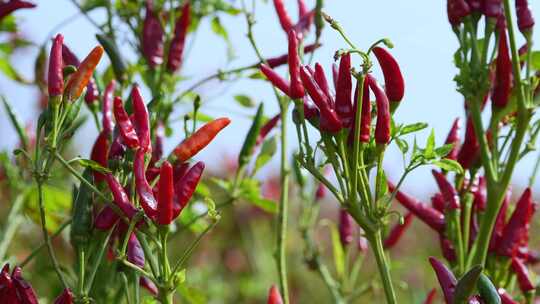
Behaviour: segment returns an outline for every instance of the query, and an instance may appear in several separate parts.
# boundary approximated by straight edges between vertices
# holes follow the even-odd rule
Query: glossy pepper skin
[[[502,11],[502,1],[500,0],[484,0],[483,6],[482,7],[482,11],[485,16],[489,18],[497,18],[501,15]]]
[[[528,3],[528,0],[515,0],[516,13],[517,17],[517,21],[519,30],[524,34],[532,31],[535,21]]]
[[[73,304],[74,302],[74,296],[70,288],[65,288],[61,294],[55,299],[54,304]]]
[[[504,229],[500,240],[497,244],[497,254],[504,256],[511,256],[518,250],[520,246],[527,244],[530,221],[534,212],[534,203],[532,199],[531,189],[527,188],[523,193],[516,205],[516,207]]]
[[[292,20],[287,11],[284,4],[283,0],[273,0],[274,5],[280,24],[282,28],[286,33],[291,29],[293,28],[293,24]]]
[[[59,33],[54,39],[51,49],[50,53],[50,57],[48,75],[48,89],[49,97],[61,96],[64,90],[63,67],[62,49],[63,45],[63,41],[64,37]]]
[[[156,217],[158,225],[167,225],[171,223],[173,219],[173,201],[174,191],[173,172],[171,164],[167,160],[161,166],[159,182],[158,181],[159,189],[157,211],[157,217]]]
[[[360,121],[360,142],[365,143],[369,143],[371,136],[371,118],[372,106],[370,100],[370,93],[367,76],[364,80],[362,101],[362,105]],[[360,88],[359,84],[357,83],[355,91],[354,99],[353,114],[353,120],[356,116],[356,112],[358,109],[358,96]],[[355,130],[353,129],[350,136],[354,134]]]
[[[351,100],[352,86],[351,63],[351,57],[350,52],[342,56],[340,61],[338,77],[337,81],[335,106],[336,112],[341,120],[345,128],[350,128],[353,123],[354,118],[352,104]]]
[[[459,151],[459,146],[460,140],[459,133],[461,126],[461,122],[460,118],[456,118],[453,123],[451,128],[445,141],[445,144],[452,144],[453,146],[451,151],[447,154],[446,158],[449,159],[453,160],[457,160],[458,155]]]
[[[153,0],[146,0],[146,13],[145,18],[143,24],[141,44],[143,53],[150,67],[154,68],[159,65],[163,62],[163,56],[164,32],[158,17],[153,8]]]
[[[102,106],[102,113],[103,117],[102,122],[103,131],[109,136],[111,135],[115,125],[113,118],[113,110],[112,112],[113,105],[114,93],[116,85],[116,82],[113,78],[106,87],[103,95]]]
[[[267,304],[283,304],[283,301],[278,289],[275,285],[272,285],[269,291],[267,302]]]
[[[135,149],[139,149],[139,140],[132,123],[123,105],[122,99],[120,97],[116,96],[114,100],[113,110],[114,116],[118,125],[121,137],[128,147]]]
[[[374,94],[376,99],[377,111],[377,120],[375,130],[375,142],[378,144],[385,145],[389,143],[391,134],[390,127],[391,129],[391,118],[389,106],[389,101],[387,95],[377,82],[374,77],[370,74],[367,75],[368,83],[369,87]]]
[[[313,75],[315,81],[320,88],[326,96],[328,100],[331,107],[335,109],[335,102],[333,96],[330,91],[330,89],[327,78],[326,79],[324,68],[318,63],[316,63]]]
[[[158,203],[153,194],[152,189],[146,178],[145,165],[145,153],[142,149],[138,149],[136,153],[133,163],[136,191],[139,197],[139,201],[141,206],[145,212],[150,218],[154,218],[157,213]]]
[[[281,117],[282,116],[278,113],[273,117],[266,122],[261,128],[256,140],[256,146],[260,145],[266,138],[271,131],[275,128]]]
[[[402,237],[405,232],[412,222],[414,216],[413,214],[409,212],[404,218],[404,220],[403,224],[397,223],[390,231],[383,244],[385,249],[393,248]]]
[[[464,169],[468,169],[472,167],[478,158],[480,150],[480,146],[475,134],[474,127],[472,120],[469,116],[467,119],[465,138],[463,143],[458,154],[457,160]]]
[[[529,278],[528,271],[527,267],[526,266],[521,260],[516,257],[512,258],[511,266],[517,277],[518,284],[522,292],[525,294],[535,289],[535,287]]]
[[[446,178],[443,174],[435,170],[432,170],[432,173],[436,181],[444,199],[446,204],[446,209],[452,210],[459,209],[460,207],[459,197],[457,192],[453,186]]]
[[[92,77],[94,71],[102,56],[104,50],[102,46],[98,46],[93,49],[81,63],[78,69],[71,77],[66,87],[68,100],[73,101],[77,100],[81,95],[84,89]]]
[[[182,64],[186,38],[191,20],[191,8],[190,1],[186,1],[186,2],[182,8],[182,12],[175,25],[174,35],[170,45],[168,56],[167,64],[167,68],[169,72],[173,73],[180,69]]]
[[[497,291],[501,299],[501,304],[519,304],[519,302],[515,301],[506,291],[505,289],[501,288],[500,287]]]
[[[11,276],[12,282],[16,292],[19,303],[28,304],[38,304],[38,300],[35,292],[32,287],[27,281],[22,278],[22,270],[19,266],[15,266],[13,270]]]
[[[145,257],[144,252],[140,243],[138,239],[137,238],[135,233],[131,233],[128,240],[126,256],[128,261],[142,268],[144,267],[145,263]]]
[[[103,167],[107,168],[108,166],[109,141],[109,137],[106,131],[102,130],[98,136],[93,146],[91,153],[91,160],[92,160],[99,164]],[[103,173],[98,172],[94,172],[94,179],[95,183],[99,183],[105,179]]]
[[[207,123],[195,132],[188,138],[186,139],[174,149],[173,153],[180,162],[183,162],[189,159],[195,155],[210,143],[219,132],[229,125],[231,119],[227,118],[219,118]]]
[[[10,1],[1,3],[0,6],[0,21],[4,18],[12,13],[17,10],[21,9],[32,8],[36,7],[36,5],[30,2],[21,0],[12,0]]]
[[[110,173],[106,174],[106,179],[108,186],[112,193],[114,202],[122,211],[128,218],[132,218],[137,211],[134,207],[129,200],[129,198],[120,182]]]
[[[173,216],[176,217],[180,214],[181,210],[185,207],[193,195],[200,180],[202,176],[205,166],[204,162],[198,162],[188,170],[183,175],[180,180],[176,182],[174,186],[175,192],[174,204],[173,209]]]
[[[346,209],[340,209],[339,212],[339,223],[338,223],[340,239],[342,246],[347,246],[352,243],[352,242],[354,238],[353,234],[354,232],[354,226],[352,217],[349,214]]]
[[[263,64],[261,64],[260,69],[261,71],[270,82],[283,93],[290,97],[290,85],[288,81],[283,78],[267,65]]]
[[[491,98],[494,106],[498,108],[504,108],[508,103],[510,97],[512,86],[512,63],[509,51],[506,30],[499,30],[499,38],[498,53],[496,61],[496,68],[494,85],[492,91]]]
[[[302,98],[305,94],[303,85],[300,76],[300,58],[298,52],[298,41],[296,32],[292,29],[288,31],[288,59],[290,79],[290,94],[289,96],[293,99],[297,99]]]
[[[383,73],[385,82],[385,91],[389,101],[393,103],[398,102],[402,100],[404,96],[405,86],[404,79],[401,70],[397,61],[387,50],[381,47],[374,47],[372,50],[378,61]]]
[[[447,0],[447,13],[449,22],[452,26],[456,26],[460,24],[462,22],[463,18],[469,15],[471,10],[471,9],[465,0]]]
[[[457,281],[453,273],[441,262],[434,257],[430,257],[429,260],[435,272],[443,292],[446,303],[453,303],[454,293],[455,288],[457,284]]]
[[[131,99],[133,104],[134,120],[135,129],[140,144],[140,148],[146,153],[150,153],[152,152],[149,116],[147,108],[142,96],[138,85],[134,85],[131,92]]]

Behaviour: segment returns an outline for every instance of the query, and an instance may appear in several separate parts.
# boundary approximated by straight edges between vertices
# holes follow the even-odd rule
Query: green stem
[[[24,200],[26,196],[26,192],[17,196],[11,208],[7,217],[8,220],[2,236],[2,240],[0,244],[0,260],[4,260],[7,250],[17,231],[19,226],[22,222],[23,218],[19,214],[21,209],[24,204]]]
[[[379,272],[383,284],[385,295],[386,295],[387,303],[392,304],[397,303],[394,288],[391,279],[390,269],[386,258],[382,242],[382,238],[380,230],[373,233],[367,234],[367,236],[376,259]]]
[[[29,254],[25,260],[19,264],[21,268],[24,268],[41,250],[46,247],[46,244],[47,243],[43,242]],[[58,230],[51,235],[51,240],[57,237],[61,234],[63,230],[71,224],[71,219],[62,224],[58,229]]]
[[[86,283],[85,288],[85,294],[89,294],[91,290],[95,277],[95,276],[103,258],[103,256],[109,243],[109,240],[115,228],[114,226],[107,234],[105,238],[102,241],[98,251],[97,254],[93,260],[91,264],[92,268],[89,273],[90,273],[89,277],[88,278],[85,283]]]

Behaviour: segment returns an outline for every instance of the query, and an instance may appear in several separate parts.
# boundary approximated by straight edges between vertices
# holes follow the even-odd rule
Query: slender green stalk
[[[384,251],[382,240],[381,232],[378,231],[370,235],[368,233],[367,237],[370,243],[376,259],[377,264],[383,285],[386,298],[388,304],[393,304],[397,303],[394,288],[391,279],[390,269]]]
[[[7,217],[9,219],[6,226],[3,231],[2,240],[0,244],[0,260],[4,260],[7,250],[17,231],[19,226],[22,222],[23,218],[19,214],[24,204],[24,200],[26,196],[26,193],[23,193],[17,196],[11,208]]]

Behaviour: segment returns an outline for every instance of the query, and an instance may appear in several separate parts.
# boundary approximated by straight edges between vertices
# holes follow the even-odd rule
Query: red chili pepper
[[[435,170],[431,170],[434,177],[442,194],[446,204],[446,209],[453,210],[459,209],[460,207],[459,197],[457,192],[453,186],[446,178],[443,174]]]
[[[96,102],[99,98],[100,93],[99,92],[97,85],[94,79],[92,78],[91,78],[88,83],[86,87],[85,99],[85,103],[90,106],[95,105]]]
[[[445,202],[443,197],[441,193],[435,193],[431,198],[431,203],[432,207],[441,212],[444,212],[445,208]]]
[[[135,233],[132,232],[128,239],[126,256],[128,261],[142,268],[144,268],[145,262],[145,257],[144,252],[141,245],[136,236]]]
[[[167,64],[167,69],[172,73],[178,70],[182,66],[183,56],[183,52],[185,47],[185,43],[189,27],[191,21],[191,17],[190,13],[191,9],[190,1],[186,1],[186,2],[182,8],[182,14],[176,22],[174,35],[170,45]]]
[[[300,58],[298,54],[298,42],[296,32],[292,29],[288,31],[288,59],[290,78],[290,97],[293,99],[297,99],[302,98],[305,94],[301,79],[300,78]]]
[[[345,209],[340,209],[339,212],[339,232],[341,244],[345,247],[352,243],[353,239],[353,229],[354,231],[353,219]]]
[[[522,261],[515,257],[513,257],[512,260],[511,266],[517,277],[517,280],[520,288],[523,293],[525,294],[535,289],[535,287],[529,279],[528,270],[524,263]]]
[[[315,81],[327,97],[331,108],[335,108],[335,104],[334,99],[330,91],[328,83],[323,67],[318,63],[315,64],[315,69],[313,75]]]
[[[377,109],[377,120],[375,130],[375,142],[378,144],[382,144],[384,145],[389,143],[391,134],[390,133],[391,124],[391,120],[388,97],[384,91],[379,85],[375,79],[371,74],[367,74],[368,83],[369,87],[374,94],[376,99]]]
[[[503,108],[507,105],[510,97],[512,85],[512,63],[509,52],[507,38],[505,30],[499,30],[499,38],[498,55],[496,61],[496,73],[494,85],[492,91],[491,97],[494,107]]]
[[[142,51],[150,67],[154,68],[159,65],[163,62],[163,50],[164,32],[158,17],[153,10],[153,5],[152,0],[146,0],[146,13],[143,25],[141,42],[142,46]]]
[[[512,256],[514,252],[516,252],[519,247],[527,244],[530,221],[534,212],[534,204],[531,193],[531,189],[527,188],[523,193],[516,205],[516,207],[504,229],[500,240],[497,244],[496,252],[500,255],[505,256]]]
[[[111,207],[107,206],[105,206],[98,214],[95,219],[94,222],[94,226],[96,229],[105,231],[109,230],[117,223],[120,218],[119,217]]]
[[[173,219],[173,199],[174,193],[173,172],[171,164],[166,160],[161,166],[160,177],[158,182],[159,188],[157,214],[156,220],[159,225],[167,225],[171,223]]]
[[[397,191],[396,194],[396,199],[406,208],[421,220],[433,229],[439,232],[444,231],[445,227],[445,218],[443,214],[435,209],[428,206],[424,204],[412,197],[407,195],[401,191]],[[395,187],[392,183],[389,182],[388,185],[390,191],[392,192],[396,191]]]
[[[79,66],[77,71],[71,76],[66,88],[68,100],[73,101],[78,99],[92,77],[94,71],[102,56],[104,50],[102,46],[98,46],[93,49],[81,63]]]
[[[59,296],[55,299],[54,304],[73,304],[74,302],[74,296],[70,288],[65,288],[60,296]]]
[[[173,209],[173,218],[178,217],[180,213],[187,204],[193,195],[199,182],[204,170],[205,166],[204,162],[198,162],[190,168],[181,178],[174,186],[175,192],[174,202]]]
[[[127,146],[133,149],[139,149],[139,140],[132,123],[129,116],[124,108],[122,100],[120,97],[116,96],[114,99],[114,105],[113,112],[117,123],[119,128],[120,134],[123,140]]]
[[[108,149],[109,151],[108,141],[109,136],[103,129],[98,136],[93,146],[91,153],[91,160],[92,160],[99,164],[103,167],[108,168]],[[99,183],[105,179],[105,177],[102,173],[98,172],[94,172],[94,179],[95,183]]]
[[[454,296],[453,296],[455,288],[457,284],[457,281],[453,273],[441,262],[434,257],[430,257],[429,260],[435,272],[441,287],[443,293],[445,298],[446,303],[454,303],[453,300]]]
[[[25,304],[38,304],[38,300],[36,294],[31,285],[27,281],[22,278],[22,271],[21,267],[17,266],[13,270],[11,275],[13,282],[13,284],[16,290],[18,299],[19,299],[20,303]]]
[[[147,153],[151,153],[152,149],[151,142],[150,125],[149,116],[147,108],[140,91],[138,85],[134,85],[131,92],[131,97],[133,105],[135,129],[139,140],[141,149]]]
[[[260,69],[261,71],[272,84],[281,91],[285,94],[290,97],[290,85],[288,81],[283,78],[278,74],[271,68],[265,64],[261,64]]]
[[[337,84],[339,76],[339,69],[336,63],[332,63],[332,77],[334,88],[337,92]]]
[[[453,26],[457,26],[458,25],[462,22],[463,18],[469,15],[471,10],[471,9],[467,3],[463,0],[447,0],[447,11],[449,23]]]
[[[423,304],[433,304],[436,296],[436,289],[434,288],[430,290],[430,291],[426,297],[425,302],[424,300]]]
[[[63,66],[72,65],[70,66],[78,67],[80,63],[79,59],[77,57],[66,44],[62,44],[62,56]]]
[[[405,232],[412,222],[414,216],[413,214],[409,212],[404,218],[404,220],[403,224],[397,223],[391,230],[388,235],[383,244],[385,249],[389,249],[395,246],[399,240],[400,240]]]
[[[480,211],[484,211],[486,210],[487,202],[487,187],[486,180],[483,176],[479,176],[478,184],[473,194],[474,194],[474,200],[473,204],[476,210]]]
[[[0,4],[0,21],[7,16],[19,9],[32,8],[36,7],[36,5],[32,3],[27,1],[17,0],[12,0],[8,2],[4,2]]]
[[[524,33],[531,31],[535,23],[535,21],[530,8],[527,0],[516,0],[515,3],[517,19],[518,27],[521,32]]]
[[[347,53],[342,56],[340,61],[336,92],[336,99],[335,108],[338,115],[343,123],[344,127],[349,128],[353,123],[354,118],[353,113],[353,109],[351,99],[352,86],[351,65],[351,58],[350,53]]]
[[[297,1],[298,5],[298,9],[299,19],[301,19],[308,14],[309,14],[309,9],[308,9],[306,4],[304,0],[299,0]]]
[[[112,107],[113,109],[113,102],[114,92],[116,85],[116,81],[113,79],[107,86],[104,92],[103,97],[103,106],[102,111],[103,119],[102,123],[103,125],[103,129],[108,135],[112,134],[115,124],[113,118]]]
[[[218,118],[206,124],[195,132],[190,137],[186,139],[179,145],[174,149],[173,153],[177,157],[178,161],[183,162],[191,158],[208,145],[221,130],[228,126],[230,122],[230,118]]]
[[[13,281],[9,272],[9,264],[5,264],[0,274],[0,300],[4,303],[19,303],[19,300],[17,296],[17,292],[14,286]]]
[[[495,252],[498,247],[499,242],[502,237],[506,222],[506,216],[509,203],[511,195],[511,191],[508,190],[504,199],[501,207],[497,216],[495,224],[490,241],[489,248],[489,252]]]
[[[286,33],[290,31],[289,30],[293,28],[293,23],[287,11],[283,2],[283,0],[273,0],[274,6],[280,23],[282,28]]]
[[[304,115],[306,119],[311,120],[318,118],[319,118],[320,114],[318,109],[317,108],[310,99],[306,96],[304,96],[304,101],[303,99],[304,107]]]
[[[401,71],[399,65],[396,60],[386,49],[379,47],[374,47],[373,52],[377,59],[381,67],[384,76],[385,82],[385,88],[386,94],[390,102],[398,102],[402,100],[404,95],[404,79]]]
[[[106,180],[110,190],[113,196],[114,203],[119,207],[128,218],[132,218],[137,211],[134,207],[129,200],[129,198],[124,189],[118,180],[109,172],[106,176]]]
[[[453,144],[452,150],[450,151],[446,157],[447,159],[456,160],[459,152],[459,146],[460,140],[459,135],[459,131],[461,127],[461,122],[460,118],[456,118],[454,121],[446,139],[445,144]]]
[[[501,304],[518,304],[520,303],[512,299],[512,297],[507,293],[505,289],[501,288],[500,287],[497,291],[501,299]]]
[[[362,107],[360,127],[360,141],[364,143],[369,143],[371,136],[371,107],[370,94],[368,82],[368,78],[364,78],[363,94]],[[355,97],[354,114],[357,110],[357,98],[356,93]],[[358,92],[359,89],[357,84],[356,92]]]
[[[309,29],[313,23],[316,13],[315,9],[307,12],[304,16],[300,17],[298,22],[293,27],[298,34],[298,37],[300,40],[303,39],[304,34],[309,31]]]
[[[164,134],[162,126],[158,126],[155,133],[155,137],[154,146],[152,150],[152,153],[150,162],[150,166],[152,166],[157,162],[163,157],[163,150]]]
[[[62,51],[63,41],[64,37],[59,33],[55,38],[51,47],[50,56],[48,76],[48,89],[49,97],[61,96],[64,90],[63,67]]]
[[[308,93],[321,112],[321,127],[322,131],[330,132],[334,133],[339,131],[342,127],[341,123],[337,116],[336,112],[331,108],[328,98],[319,86],[314,80],[312,76],[306,67],[302,67],[300,71],[301,78],[305,88]]]
[[[482,11],[485,16],[489,18],[498,18],[502,13],[503,8],[502,7],[502,1],[500,0],[484,0],[483,4]]]
[[[458,156],[458,161],[464,169],[468,169],[473,166],[478,158],[480,150],[479,151],[480,147],[474,131],[474,126],[471,118],[468,116],[467,121],[465,139],[460,149]]]
[[[283,304],[283,301],[278,289],[275,285],[272,285],[269,291],[268,299],[267,300],[267,304]]]
[[[478,12],[480,12],[482,7],[482,0],[468,0],[466,1],[471,11]]]
[[[281,116],[282,115],[278,114],[272,118],[270,119],[262,126],[256,141],[257,146],[261,144],[270,132],[273,128],[274,129],[281,117]]]
[[[288,63],[288,53],[283,55],[266,59],[265,61],[268,67],[273,68],[272,69]],[[321,46],[321,44],[310,44],[305,46],[303,52],[304,54],[308,54],[313,52]]]
[[[145,152],[140,149],[136,153],[134,158],[133,165],[135,179],[136,191],[139,197],[139,202],[145,213],[148,217],[153,218],[157,215],[158,203],[153,195],[152,188],[149,184],[146,178],[145,169]]]

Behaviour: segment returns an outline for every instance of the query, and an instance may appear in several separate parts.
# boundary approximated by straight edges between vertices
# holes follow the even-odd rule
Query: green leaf
[[[275,154],[277,150],[277,140],[275,136],[273,136],[263,142],[260,153],[259,154],[256,159],[254,168],[253,170],[253,174],[254,174],[260,169],[266,165],[272,158]]]
[[[43,203],[46,211],[47,230],[51,233],[57,230],[58,228],[65,220],[69,215],[71,208],[71,191],[68,191],[44,184],[42,188],[43,192]],[[39,213],[38,192],[38,187],[33,187],[27,197],[26,202],[26,212],[31,219],[39,226],[41,221]]]
[[[22,144],[24,150],[28,149],[28,137],[24,128],[21,123],[16,114],[13,110],[11,106],[7,101],[4,96],[0,96],[4,105],[4,107],[13,126],[17,132],[20,141]]]
[[[435,144],[435,134],[433,128],[428,138],[427,139],[426,146],[424,152],[424,156],[429,159],[429,158],[433,158],[435,156],[434,152]]]
[[[454,291],[454,298],[453,303],[458,304],[465,303],[469,297],[474,291],[476,288],[476,284],[482,272],[483,268],[480,264],[472,268],[465,274],[463,276],[458,282]]]
[[[540,51],[532,51],[531,56],[531,68],[534,70],[540,70]]]
[[[455,144],[446,144],[442,146],[435,149],[435,153],[437,156],[438,157],[444,157],[448,155],[452,149],[454,145]]]
[[[255,106],[255,103],[253,99],[246,95],[240,94],[234,96],[235,101],[242,106],[245,107],[251,108]]]
[[[214,33],[222,38],[226,42],[227,46],[227,56],[229,60],[233,59],[234,57],[234,50],[231,42],[230,42],[228,34],[226,30],[223,26],[218,16],[216,16],[212,19],[211,24],[211,28]]]
[[[197,121],[205,123],[209,122],[215,119],[214,118],[214,117],[204,114],[200,112],[197,112],[196,119]],[[187,114],[186,114],[189,119],[192,120],[194,116],[194,114],[195,113],[191,112]]]
[[[273,213],[277,212],[277,203],[271,200],[262,197],[260,189],[261,187],[260,181],[253,179],[249,179],[245,178],[242,182],[240,186],[240,197],[245,200],[254,205],[268,212]]]
[[[0,71],[11,80],[22,83],[28,83],[15,69],[11,64],[8,58],[4,56],[0,56]]]
[[[420,122],[418,123],[410,124],[402,127],[400,130],[400,135],[404,135],[412,133],[417,132],[424,129],[428,127],[428,124],[426,123]]]
[[[444,170],[458,173],[459,174],[463,174],[463,169],[460,164],[456,161],[448,159],[443,159],[433,162],[433,165],[435,165]]]
[[[193,304],[203,304],[207,303],[207,299],[204,291],[197,289],[193,287],[189,287],[184,284],[180,284],[177,289],[179,293],[183,298],[186,303]]]
[[[407,142],[397,137],[396,139],[395,137],[395,142],[400,150],[404,154],[408,152],[409,147]]]
[[[77,158],[72,160],[69,162],[74,162],[78,163],[81,167],[87,168],[100,173],[111,173],[111,169],[104,167],[98,163],[92,160],[88,159]]]

